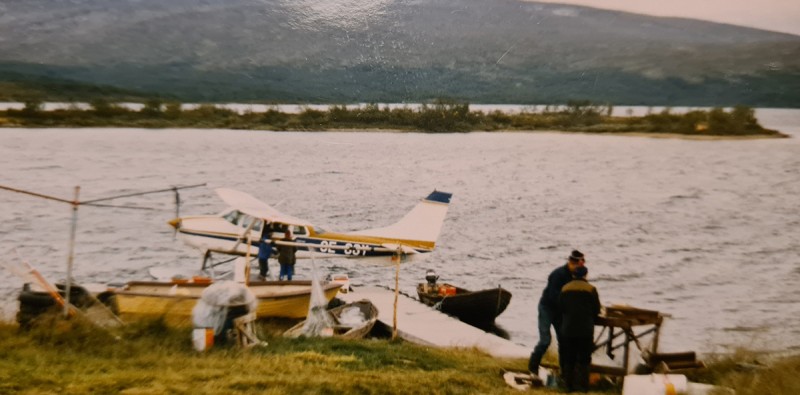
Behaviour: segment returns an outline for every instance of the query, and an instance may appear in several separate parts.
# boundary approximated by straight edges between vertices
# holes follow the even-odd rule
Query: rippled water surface
[[[757,348],[800,347],[800,122],[799,110],[758,110],[763,125],[795,135],[790,140],[698,141],[552,133],[491,133],[441,134],[362,132],[314,133],[214,130],[69,129],[0,129],[0,183],[70,199],[77,184],[84,199],[204,182],[243,190],[326,229],[347,231],[390,224],[435,188],[455,193],[436,252],[425,262],[403,267],[400,286],[411,295],[427,269],[436,269],[442,280],[475,289],[503,286],[514,294],[510,305],[498,322],[516,342],[531,346],[537,341],[535,307],[548,274],[576,247],[586,253],[591,277],[605,304],[624,303],[672,314],[662,334],[663,350],[719,351],[733,345]],[[147,269],[157,265],[198,267],[200,255],[174,239],[166,222],[175,214],[170,193],[112,202],[154,208],[150,211],[84,207],[79,211],[75,278],[86,283],[147,279]],[[67,252],[70,207],[0,190],[0,253],[16,247],[50,279],[63,279]],[[341,260],[321,261],[323,268],[348,271],[355,283],[393,285],[393,269]],[[215,213],[225,207],[210,189],[185,190],[182,213]],[[20,280],[0,271],[0,298],[6,319],[14,313]],[[310,264],[302,262],[296,267],[300,277],[310,277]]]

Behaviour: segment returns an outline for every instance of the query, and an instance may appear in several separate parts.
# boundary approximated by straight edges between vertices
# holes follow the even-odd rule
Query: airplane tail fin
[[[401,219],[394,224],[387,227],[373,229],[350,233],[351,234],[421,242],[425,244],[430,244],[431,249],[434,247],[442,228],[443,222],[447,212],[452,194],[434,190]]]

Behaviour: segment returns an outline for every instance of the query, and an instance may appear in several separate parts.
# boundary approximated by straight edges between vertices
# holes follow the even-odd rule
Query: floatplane
[[[175,218],[167,223],[175,228],[178,236],[184,243],[199,249],[204,253],[203,269],[211,253],[243,256],[256,253],[262,237],[268,237],[274,245],[288,245],[297,247],[297,258],[308,258],[312,256],[320,258],[336,257],[378,260],[388,263],[391,258],[401,256],[403,262],[417,260],[433,251],[444,221],[452,194],[435,190],[422,200],[399,221],[387,227],[342,233],[327,231],[304,220],[284,213],[244,192],[226,188],[219,188],[214,191],[230,207],[216,215],[190,216]],[[291,231],[292,241],[284,240],[286,228]]]

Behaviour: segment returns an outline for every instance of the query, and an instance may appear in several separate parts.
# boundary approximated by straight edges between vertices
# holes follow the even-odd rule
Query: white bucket
[[[214,340],[214,332],[213,328],[194,328],[192,335],[193,345],[196,350],[201,352],[209,349],[213,346]]]
[[[649,375],[625,375],[622,395],[672,395],[685,394],[687,391],[687,379],[685,375],[669,374],[653,374]]]

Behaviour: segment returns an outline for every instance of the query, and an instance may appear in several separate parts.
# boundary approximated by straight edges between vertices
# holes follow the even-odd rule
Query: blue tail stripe
[[[452,196],[452,193],[442,192],[434,190],[431,194],[426,197],[426,200],[428,200],[442,203],[449,204]]]

